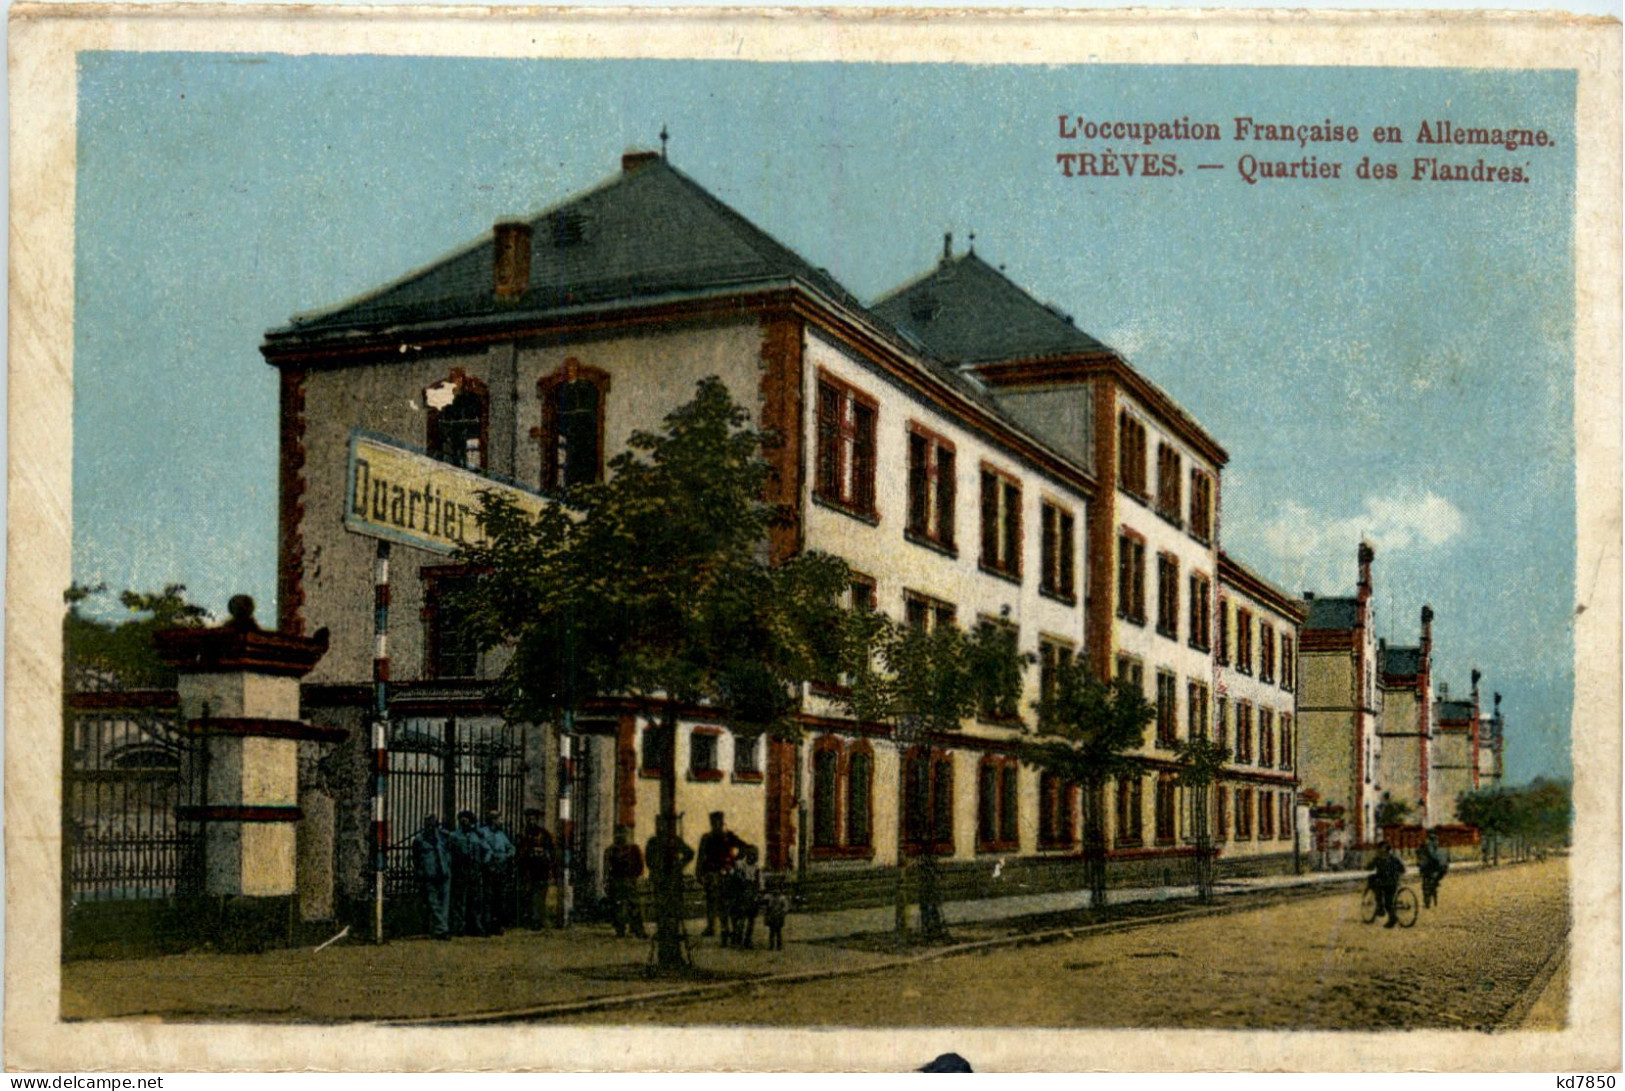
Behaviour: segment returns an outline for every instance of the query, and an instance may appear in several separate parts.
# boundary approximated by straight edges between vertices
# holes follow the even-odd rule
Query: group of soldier
[[[525,829],[516,844],[503,828],[497,811],[488,812],[483,822],[478,822],[473,811],[460,811],[454,827],[443,827],[437,815],[426,815],[411,844],[414,873],[418,881],[428,930],[435,939],[449,939],[452,935],[495,936],[516,922],[537,930],[545,925],[547,891],[554,867],[554,841],[542,822],[541,811],[525,811]]]

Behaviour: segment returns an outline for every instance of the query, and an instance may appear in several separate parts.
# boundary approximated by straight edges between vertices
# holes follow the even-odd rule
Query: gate
[[[119,950],[177,939],[181,930],[175,909],[179,901],[202,893],[202,842],[199,824],[177,819],[177,807],[193,801],[193,787],[201,782],[204,747],[180,729],[178,695],[172,691],[110,689],[70,694],[64,721],[62,784],[62,878],[64,953],[77,953],[111,944]]]
[[[424,931],[418,916],[417,882],[413,870],[411,842],[426,815],[437,815],[448,828],[454,826],[456,813],[466,809],[481,817],[495,809],[511,839],[517,841],[521,826],[526,776],[526,728],[496,717],[403,717],[392,720],[388,748],[389,762],[385,806],[391,836],[386,858],[385,892],[394,933]]]

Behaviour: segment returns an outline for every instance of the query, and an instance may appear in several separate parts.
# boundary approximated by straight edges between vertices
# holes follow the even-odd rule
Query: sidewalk
[[[607,925],[591,924],[537,933],[518,931],[494,938],[461,938],[446,942],[414,938],[384,944],[340,943],[318,952],[307,947],[249,956],[201,952],[141,959],[74,961],[62,966],[62,1018],[281,1021],[459,1021],[527,1013],[552,1014],[781,981],[859,973],[967,950],[1030,941],[1038,936],[1020,920],[1087,909],[1087,893],[1068,891],[946,903],[943,912],[958,942],[951,948],[888,950],[884,939],[893,929],[894,908],[887,906],[791,916],[784,951],[723,949],[713,939],[695,940],[696,979],[665,981],[644,976],[650,953],[649,941],[615,937]],[[1223,902],[1241,895],[1326,887],[1364,881],[1363,871],[1226,880],[1218,884],[1219,907],[1181,906],[1187,912],[1225,911]],[[1111,889],[1111,906],[1194,899],[1193,887]],[[1138,919],[1068,927],[1136,927],[1150,922],[1140,913]],[[845,945],[835,941],[875,934],[878,943]],[[704,921],[691,921],[688,934],[697,938]],[[758,944],[765,942],[765,930],[758,924]]]

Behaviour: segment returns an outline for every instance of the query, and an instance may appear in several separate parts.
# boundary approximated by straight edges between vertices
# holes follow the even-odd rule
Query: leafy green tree
[[[1214,881],[1214,849],[1210,819],[1210,793],[1232,753],[1203,735],[1176,743],[1175,752],[1181,766],[1175,777],[1175,783],[1186,791],[1190,797],[1195,847],[1195,874],[1199,900],[1205,903],[1213,901]]]
[[[126,615],[115,620],[91,616],[87,604],[109,593],[105,584],[89,585],[74,583],[63,593],[68,609],[63,622],[64,666],[70,673],[70,686],[129,689],[174,687],[176,673],[159,658],[154,647],[153,635],[165,629],[202,626],[208,622],[208,611],[185,598],[185,584],[173,583],[156,592],[122,591],[117,598]]]
[[[1375,823],[1379,831],[1391,826],[1404,825],[1413,808],[1406,802],[1391,799],[1385,792],[1375,811]]]
[[[1155,710],[1138,686],[1118,681],[1100,682],[1080,660],[1062,659],[1055,668],[1050,695],[1038,703],[1038,732],[1022,742],[1020,760],[1081,788],[1085,871],[1093,907],[1106,905],[1105,789],[1111,779],[1139,773],[1131,754],[1143,746],[1146,728],[1155,717]]]
[[[569,732],[577,708],[595,698],[628,699],[656,730],[663,828],[677,829],[675,747],[680,708],[706,705],[739,733],[795,737],[801,683],[833,674],[845,614],[838,602],[851,577],[843,561],[810,551],[781,564],[769,564],[767,537],[775,512],[763,499],[769,471],[762,450],[771,437],[753,428],[718,378],[701,379],[692,400],[668,415],[660,432],[635,432],[626,451],[611,460],[605,482],[574,486],[534,519],[489,493],[480,514],[487,541],[464,550],[461,558],[481,573],[461,604],[484,648],[512,648],[500,685],[511,715],[537,722],[559,722]],[[688,962],[681,938],[682,889],[674,842],[667,840],[663,859],[649,861],[656,882],[657,948],[662,969],[679,969]]]
[[[868,610],[851,613],[842,631],[842,675],[850,682],[844,702],[849,712],[860,721],[890,723],[898,749],[898,879],[896,928],[900,936],[908,934],[909,870],[906,836],[910,808],[917,802],[908,797],[904,771],[908,749],[936,733],[958,731],[962,721],[984,710],[1012,710],[1018,708],[1024,673],[1033,656],[1018,652],[1009,629],[996,624],[982,625],[968,632],[951,623],[928,626],[902,624]],[[930,939],[943,935],[933,859],[926,855],[920,893],[922,929]],[[916,814],[915,822],[929,824],[930,814]]]

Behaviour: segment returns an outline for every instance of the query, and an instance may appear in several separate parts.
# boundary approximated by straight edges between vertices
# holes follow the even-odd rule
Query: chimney
[[[514,300],[522,297],[529,287],[532,249],[532,227],[528,222],[517,220],[502,220],[494,224],[493,293],[498,300]]]
[[[1371,565],[1374,559],[1374,549],[1369,543],[1362,541],[1358,546],[1357,556],[1359,568],[1358,595],[1363,601],[1369,599],[1372,587],[1371,574]]]
[[[1473,692],[1475,696],[1475,700],[1482,675],[1480,671],[1476,668],[1471,671],[1471,681]]]
[[[1432,638],[1431,629],[1434,613],[1430,605],[1423,605],[1420,615],[1421,621],[1421,657],[1425,669],[1430,660]]]
[[[638,150],[624,153],[621,158],[621,168],[624,174],[630,174],[657,161],[661,158],[660,153],[652,151]]]

